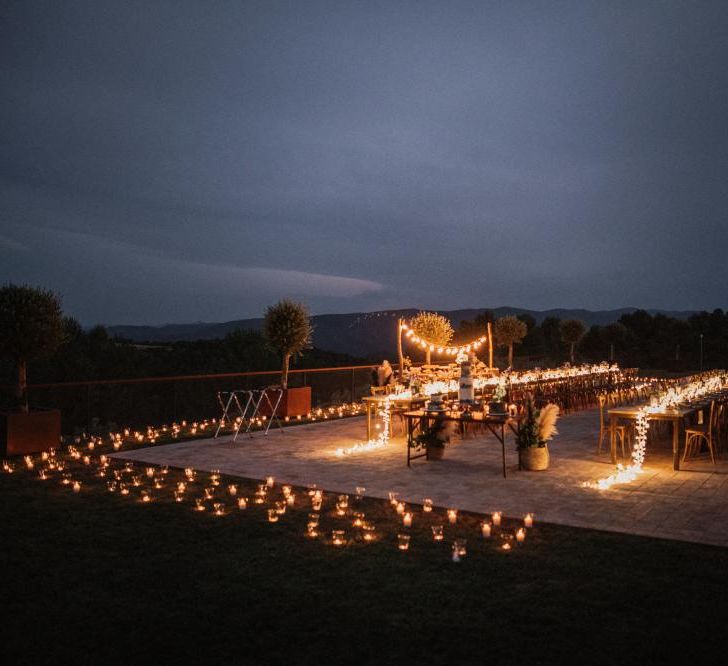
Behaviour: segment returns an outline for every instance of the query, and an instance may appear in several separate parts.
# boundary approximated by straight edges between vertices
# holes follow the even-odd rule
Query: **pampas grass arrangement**
[[[549,403],[539,411],[537,419],[537,429],[539,442],[546,442],[552,439],[554,435],[559,434],[556,428],[556,424],[559,414],[559,407],[555,404]]]

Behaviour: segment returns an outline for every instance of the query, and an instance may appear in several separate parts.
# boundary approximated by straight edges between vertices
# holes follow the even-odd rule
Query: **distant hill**
[[[312,318],[314,326],[314,344],[319,349],[363,357],[386,356],[391,357],[396,347],[396,322],[399,317],[409,318],[418,313],[417,308],[363,313],[317,315]],[[160,326],[142,326],[118,325],[107,327],[111,335],[141,343],[153,343],[221,338],[237,329],[261,330],[263,318],[254,318],[218,323],[171,324]],[[593,311],[580,309],[556,309],[540,311],[509,307],[490,308],[496,318],[508,315],[530,314],[539,324],[545,317],[556,317],[560,319],[580,319],[588,325],[605,325],[616,321],[624,314],[634,312],[637,308]],[[482,308],[447,311],[440,311],[457,327],[462,320],[472,319],[489,309]],[[679,311],[647,310],[653,315],[659,313],[679,319],[686,319],[696,311]]]

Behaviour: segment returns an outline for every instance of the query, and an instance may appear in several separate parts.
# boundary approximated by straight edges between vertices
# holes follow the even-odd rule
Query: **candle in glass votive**
[[[364,521],[362,525],[363,540],[368,541],[372,541],[376,538],[375,527],[373,523],[368,522]]]
[[[356,490],[356,495],[358,500],[362,499],[366,490],[366,488],[362,486],[358,486],[354,489]]]
[[[106,455],[101,455],[99,460],[101,464],[106,464],[108,460],[108,459]]]
[[[109,492],[115,492],[117,486],[115,481],[108,481],[107,484],[107,488]]]
[[[501,524],[502,517],[502,513],[498,511],[492,513],[492,524],[495,526],[500,526]]]
[[[119,483],[119,491],[121,495],[129,495],[130,491],[127,484],[123,483]]]
[[[332,530],[332,541],[333,545],[338,546],[342,546],[346,543],[344,530]]]
[[[307,530],[306,535],[311,538],[317,537],[319,533],[318,530],[318,524],[310,521],[307,524]]]
[[[214,495],[214,490],[216,490],[212,487],[207,487],[204,489],[205,499],[212,499]]]
[[[275,504],[275,509],[277,514],[281,515],[285,513],[286,509],[286,502],[284,501],[276,501]]]
[[[489,538],[491,535],[492,531],[490,523],[489,523],[485,521],[481,522],[481,533],[484,538]]]
[[[268,522],[274,523],[278,521],[279,518],[277,510],[273,508],[272,509],[268,509],[267,513],[268,517]]]
[[[86,465],[90,465],[91,461],[91,460],[90,456],[86,455],[84,456],[83,457],[83,463]]]
[[[152,477],[154,476],[155,471],[154,467],[147,467],[146,470],[146,476],[151,478]]]
[[[41,459],[44,461],[48,460],[48,458],[49,456],[47,451],[43,451],[41,454]],[[4,468],[6,468],[6,464],[8,464],[4,462]]]
[[[359,512],[355,512],[354,515],[354,519],[352,523],[353,527],[362,527],[364,523],[363,518],[364,518],[364,514]]]
[[[389,500],[391,504],[396,506],[398,502],[398,494],[399,493],[390,491],[388,494]]]
[[[402,551],[407,551],[409,547],[410,541],[410,535],[406,534],[398,534],[398,549]]]
[[[457,520],[457,515],[458,513],[456,509],[448,509],[447,513],[448,519],[451,524],[455,524]]]
[[[529,513],[527,513],[524,517],[524,527],[529,528],[533,527],[533,514]]]
[[[455,539],[453,543],[453,559],[457,561],[458,560],[463,557],[467,554],[466,546],[467,540],[463,538]],[[457,560],[455,559],[457,555]]]
[[[344,494],[338,496],[338,503],[344,508],[348,508],[348,504],[349,496]]]
[[[230,496],[236,496],[237,492],[237,485],[235,484],[229,484],[228,487],[228,491]]]
[[[216,516],[220,516],[224,515],[224,504],[220,502],[213,504],[214,513]]]
[[[154,482],[154,488],[159,489],[163,488],[163,480],[160,478],[156,478]]]
[[[248,498],[244,497],[239,497],[237,501],[238,509],[243,510],[247,509]]]
[[[315,511],[320,511],[322,507],[322,500],[314,496],[310,499],[312,499],[312,509]]]
[[[524,528],[520,528],[516,531],[515,535],[517,543],[523,543],[525,540],[526,532]]]
[[[272,488],[274,485],[274,478],[273,476],[270,476],[266,477],[266,485],[268,488]]]
[[[175,501],[179,503],[184,501],[184,492],[182,491],[176,490],[175,492],[174,490],[174,495]]]
[[[286,498],[291,494],[292,488],[290,485],[286,485],[282,486],[282,492],[284,496]]]
[[[505,551],[507,551],[511,550],[511,546],[510,543],[506,542],[505,542],[501,545],[501,549]]]
[[[443,530],[443,525],[434,525],[431,527],[433,535],[433,539],[436,541],[442,541],[444,537]]]
[[[405,513],[405,509],[406,507],[404,502],[398,502],[396,505],[396,512],[400,515],[404,514]]]
[[[142,490],[140,496],[141,501],[145,503],[147,503],[151,501],[151,495],[148,491],[144,490]]]
[[[318,527],[320,520],[320,518],[319,514],[315,513],[309,513],[308,516],[308,525],[312,524],[317,527]]]
[[[286,498],[286,502],[288,506],[294,506],[295,500],[295,495],[291,493]]]
[[[117,451],[121,449],[122,443],[119,441],[114,441],[113,446],[114,450]]]
[[[433,503],[432,499],[426,498],[423,501],[423,512],[432,512],[433,507]]]
[[[41,469],[40,471],[39,469],[39,479],[44,480],[45,480],[48,478],[45,470]]]
[[[403,514],[403,526],[406,527],[411,527],[413,518],[412,513],[408,512],[407,512]]]

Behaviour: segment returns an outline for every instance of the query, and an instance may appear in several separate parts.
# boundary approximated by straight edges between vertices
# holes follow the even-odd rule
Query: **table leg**
[[[411,444],[413,440],[414,425],[414,418],[410,417],[406,417],[407,427],[406,425],[407,433],[407,439],[406,443],[407,453],[407,466],[410,467],[410,460]]]
[[[681,419],[675,418],[672,423],[672,435],[673,457],[673,467],[675,471],[680,471],[680,456],[679,445],[680,423]]]
[[[610,447],[610,451],[612,464],[617,464],[616,445],[616,417],[613,415],[609,415],[609,427]]]
[[[506,468],[505,438],[506,435],[505,430],[505,423],[501,425],[501,433],[502,455],[503,475],[505,479],[507,477]]]
[[[366,402],[367,416],[367,441],[371,441],[371,415],[372,403],[368,401]]]

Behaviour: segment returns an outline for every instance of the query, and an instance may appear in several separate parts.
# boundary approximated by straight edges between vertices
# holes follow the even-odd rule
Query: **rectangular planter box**
[[[300,415],[306,416],[311,410],[311,386],[291,388],[285,389],[276,413],[278,417],[294,417]],[[264,399],[260,412],[264,415],[271,416],[271,408]],[[273,404],[277,397],[275,393],[271,392],[270,397]]]
[[[59,410],[53,409],[45,410],[31,410],[28,414],[16,411],[0,411],[0,454],[8,456],[30,454],[58,447],[61,430],[61,414]]]

